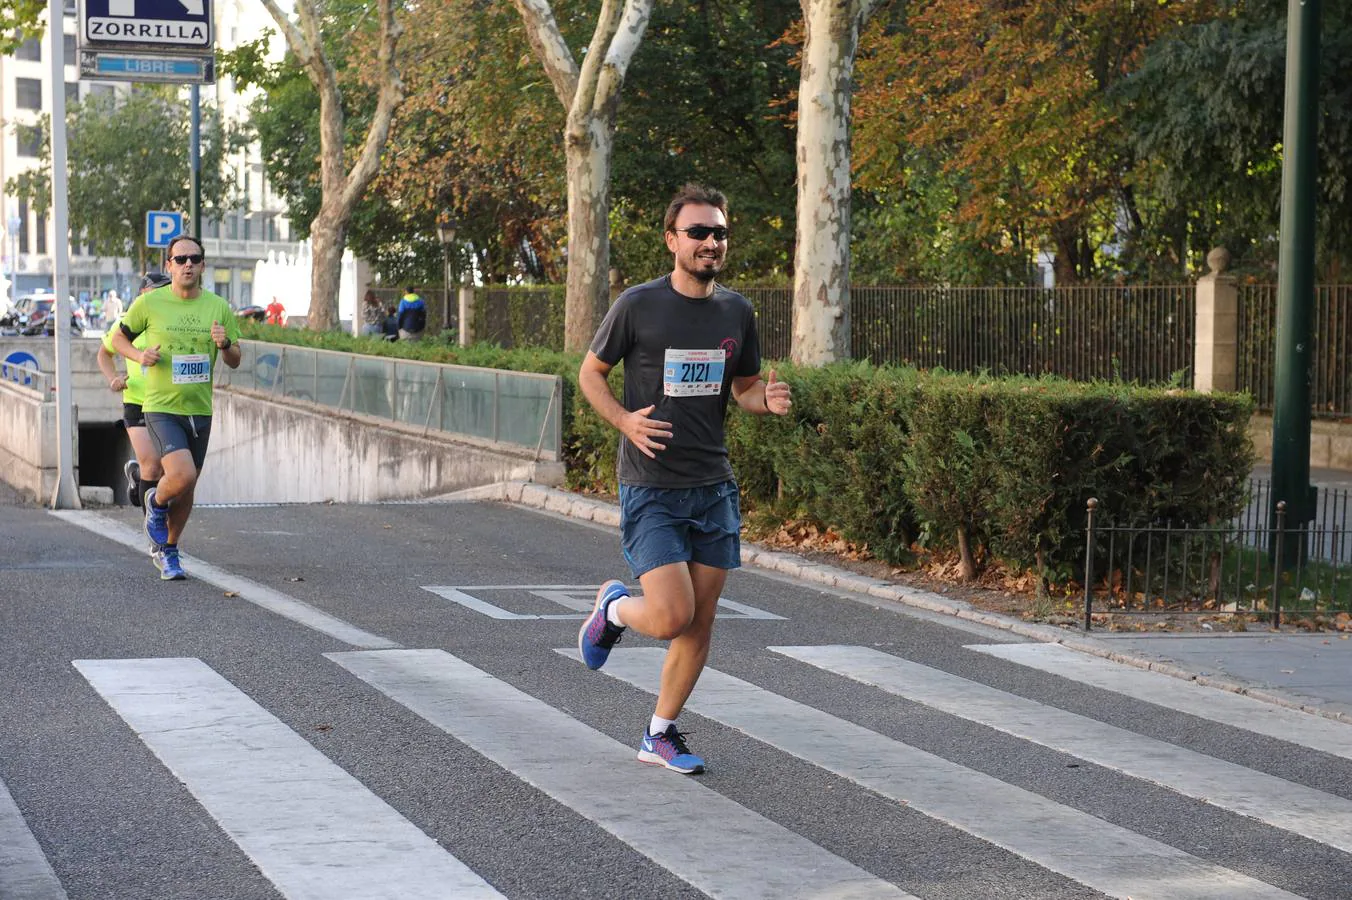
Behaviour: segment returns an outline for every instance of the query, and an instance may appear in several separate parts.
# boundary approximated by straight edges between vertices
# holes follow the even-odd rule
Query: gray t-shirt
[[[744,296],[718,285],[710,298],[689,298],[675,291],[669,275],[626,290],[612,305],[589,349],[608,366],[624,362],[623,406],[631,411],[655,404],[651,418],[672,423],[673,436],[652,460],[621,437],[618,472],[622,484],[678,488],[716,484],[733,478],[724,437],[724,422],[733,377],[759,374],[761,359],[753,307]]]

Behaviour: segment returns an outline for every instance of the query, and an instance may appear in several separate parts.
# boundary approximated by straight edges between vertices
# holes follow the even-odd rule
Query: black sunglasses
[[[718,226],[697,225],[684,228],[677,228],[673,230],[686,233],[691,238],[698,241],[702,241],[712,235],[716,241],[721,242],[728,238],[729,232],[728,227]]]
[[[170,259],[174,264],[183,265],[188,263],[199,264],[203,262],[204,258],[204,254],[184,254],[171,256]]]

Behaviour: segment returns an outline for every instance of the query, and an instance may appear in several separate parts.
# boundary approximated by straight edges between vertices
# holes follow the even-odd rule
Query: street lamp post
[[[450,249],[454,242],[457,230],[457,223],[449,210],[444,210],[437,219],[437,234],[443,250],[443,277],[444,281],[443,300],[443,317],[442,321],[443,331],[449,328],[450,318],[450,302],[451,282]]]

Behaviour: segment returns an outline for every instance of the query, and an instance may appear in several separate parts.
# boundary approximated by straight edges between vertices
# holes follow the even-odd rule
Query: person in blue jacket
[[[400,339],[406,341],[416,341],[421,338],[426,326],[426,305],[424,301],[411,286],[407,286],[396,313]]]

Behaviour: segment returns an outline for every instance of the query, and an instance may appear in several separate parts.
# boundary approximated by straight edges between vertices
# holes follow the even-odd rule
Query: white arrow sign
[[[108,16],[113,17],[135,17],[135,0],[108,0]],[[204,5],[203,0],[177,0],[189,15],[199,16],[204,15]]]

